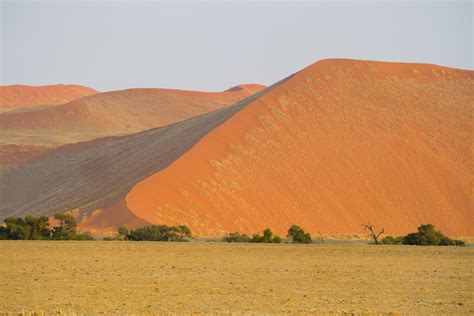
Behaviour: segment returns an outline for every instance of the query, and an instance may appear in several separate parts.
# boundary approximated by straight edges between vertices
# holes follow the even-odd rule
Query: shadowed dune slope
[[[39,157],[43,155],[52,149],[52,148],[29,145],[3,144],[0,143],[0,170],[9,168],[21,165],[29,161]]]
[[[324,60],[314,64],[249,104],[203,138],[190,150],[165,169],[138,183],[126,197],[126,205],[136,216],[152,223],[187,224],[199,235],[219,235],[225,231],[253,232],[269,227],[283,235],[291,224],[297,224],[312,232],[343,234],[361,232],[361,224],[371,222],[393,234],[407,233],[424,223],[432,223],[444,232],[453,235],[474,235],[472,138],[473,134],[474,72],[451,69],[432,65],[391,63],[345,60]]]
[[[188,150],[204,135],[227,119],[247,103],[261,95],[265,90],[233,105],[175,124],[130,135],[101,138],[92,141],[62,145],[12,168],[0,170],[0,219],[10,215],[39,214],[51,215],[58,211],[79,210],[82,216],[88,216],[82,221],[89,223],[98,216],[96,211],[114,203],[117,199],[122,198],[138,182],[164,168]],[[126,207],[121,210],[114,209],[114,214],[107,218],[99,217],[101,224],[108,228],[124,223],[140,225],[146,222],[142,219],[136,218]],[[9,149],[6,145],[5,150],[18,150],[17,146]]]
[[[43,145],[54,145],[89,140],[106,136],[130,134],[170,124],[212,111],[222,107],[240,101],[265,87],[255,84],[237,86],[224,92],[200,92],[164,89],[134,89],[106,92],[75,100],[69,103],[54,107],[50,107],[33,111],[17,113],[5,113],[0,116],[0,141],[7,143]]]
[[[22,85],[0,86],[0,112],[24,108],[39,106],[46,106],[63,104],[78,98],[95,94],[98,92],[93,89],[77,85],[67,85],[57,84],[59,85],[41,86],[26,86]]]

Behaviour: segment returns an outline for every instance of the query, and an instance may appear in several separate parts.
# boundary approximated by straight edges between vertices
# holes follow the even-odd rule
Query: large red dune
[[[55,145],[89,140],[104,136],[130,134],[153,128],[170,124],[220,108],[239,101],[263,89],[263,86],[255,84],[240,85],[223,92],[201,92],[165,89],[131,89],[101,93],[78,99],[62,105],[28,112],[0,114],[0,141],[8,143],[43,145]]]
[[[0,112],[32,107],[57,105],[66,103],[78,98],[98,93],[95,90],[87,87],[76,85],[69,85],[57,84],[59,85],[39,86],[11,85],[12,86],[0,86]]]
[[[291,224],[296,224],[313,233],[332,234],[348,234],[362,232],[361,224],[371,222],[391,234],[409,233],[424,223],[431,223],[449,235],[474,235],[472,138],[473,134],[474,72],[423,64],[411,64],[342,60],[324,60],[311,65],[249,104],[200,140],[196,145],[169,166],[135,185],[125,198],[126,206],[137,217],[151,223],[188,224],[197,235],[216,236],[228,231],[253,232],[269,227],[283,235]]]

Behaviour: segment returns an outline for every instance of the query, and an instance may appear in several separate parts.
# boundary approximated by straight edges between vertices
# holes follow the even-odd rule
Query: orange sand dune
[[[92,95],[98,93],[93,89],[77,85],[67,85],[57,84],[59,85],[41,86],[28,86],[22,85],[0,86],[0,112],[3,111],[39,106],[57,105],[65,103],[81,97]]]
[[[313,233],[349,234],[362,232],[360,225],[370,221],[391,234],[408,233],[423,223],[431,223],[449,235],[474,235],[472,136],[473,136],[474,72],[452,69],[433,65],[392,63],[346,60],[323,60],[304,69],[246,106],[200,140],[195,146],[166,168],[135,185],[125,198],[128,209],[137,217],[151,223],[188,224],[197,235],[219,235],[226,231],[255,232],[269,226],[282,236],[291,224],[297,224]]]
[[[79,99],[63,105],[28,112],[16,113],[6,113],[0,116],[0,140],[7,143],[46,145],[68,143],[88,140],[100,137],[112,135],[129,134],[173,123],[223,107],[241,100],[264,88],[263,86],[255,84],[237,86],[224,92],[199,92],[164,89],[132,89],[102,93]]]

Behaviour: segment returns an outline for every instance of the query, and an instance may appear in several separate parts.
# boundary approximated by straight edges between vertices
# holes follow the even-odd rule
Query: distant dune
[[[260,85],[252,84],[250,85],[241,85],[224,92],[200,92],[164,89],[131,89],[101,93],[80,99],[58,106],[45,108],[34,111],[0,114],[0,141],[7,143],[35,145],[55,145],[89,140],[106,136],[130,134],[153,128],[170,124],[202,114],[239,101],[264,88]]]
[[[32,107],[39,107],[63,104],[78,98],[98,93],[93,89],[77,85],[67,85],[57,84],[59,85],[39,86],[11,85],[12,86],[0,86],[0,112]]]
[[[334,234],[362,233],[360,225],[370,221],[391,234],[407,233],[423,223],[431,223],[450,236],[474,236],[473,179],[472,148],[474,72],[423,64],[404,64],[334,59],[320,61],[239,103],[182,122],[132,135],[99,139],[94,141],[63,146],[34,160],[0,174],[0,212],[2,216],[35,212],[50,214],[57,210],[77,209],[83,228],[97,233],[110,231],[121,223],[135,227],[146,223],[187,224],[199,236],[216,236],[228,231],[254,232],[269,227],[282,236],[291,224],[296,224],[313,233]]]

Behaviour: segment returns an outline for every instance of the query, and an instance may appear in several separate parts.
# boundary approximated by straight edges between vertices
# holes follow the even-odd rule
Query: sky
[[[473,1],[392,1],[272,2],[268,1],[250,2],[233,1],[215,2],[186,2],[40,1],[18,1],[0,0],[0,85],[24,84],[28,85],[69,84],[80,84],[104,91],[141,87],[153,87],[208,91],[220,91],[242,83],[257,83],[269,85],[321,59],[330,58],[347,58],[386,61],[428,63],[473,70]]]

